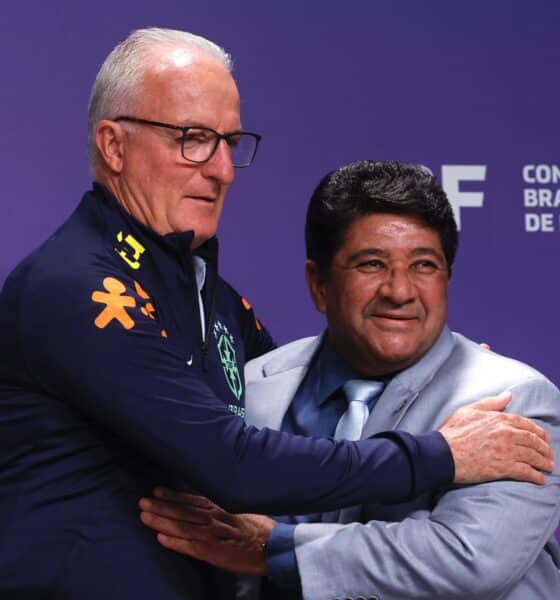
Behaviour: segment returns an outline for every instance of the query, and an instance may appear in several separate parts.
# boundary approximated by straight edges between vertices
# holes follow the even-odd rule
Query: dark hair
[[[358,161],[341,167],[327,174],[320,182],[313,193],[308,207],[305,230],[307,258],[313,260],[321,273],[326,274],[336,253],[343,243],[346,231],[356,219],[374,213],[391,213],[411,215],[419,218],[439,234],[450,275],[458,244],[458,233],[451,206],[440,184],[424,167],[393,162]]]

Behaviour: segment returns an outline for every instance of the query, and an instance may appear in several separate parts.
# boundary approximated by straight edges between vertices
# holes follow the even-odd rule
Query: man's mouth
[[[389,330],[401,331],[415,325],[418,321],[418,317],[414,315],[393,314],[387,313],[376,313],[371,315],[371,316],[379,327],[388,329]]]
[[[383,313],[376,313],[371,315],[376,318],[380,318],[389,320],[406,321],[416,320],[418,316],[414,315],[399,314]]]
[[[191,195],[187,197],[194,200],[200,201],[211,204],[215,203],[217,200],[217,198],[212,196],[203,196]]]

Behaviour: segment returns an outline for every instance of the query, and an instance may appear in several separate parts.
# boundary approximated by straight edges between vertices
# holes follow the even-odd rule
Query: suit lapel
[[[247,382],[245,402],[247,418],[246,422],[259,428],[266,427],[274,429],[280,429],[285,414],[291,402],[308,369],[312,356],[320,345],[321,337],[306,340],[300,347],[290,344],[286,352],[276,351],[271,354],[271,359],[262,365],[262,378]]]
[[[382,431],[397,429],[400,423],[409,410],[414,406],[423,389],[430,383],[434,376],[451,354],[455,344],[453,335],[446,326],[436,342],[426,354],[415,364],[394,377],[389,383],[377,402],[370,415],[362,433],[362,440]]]
[[[285,414],[293,397],[306,373],[312,358],[320,344],[321,336],[298,341],[270,353],[270,358],[256,359],[262,362],[261,375],[247,382],[245,403],[247,414],[247,423],[259,428],[266,427],[280,429]],[[415,403],[422,390],[426,387],[451,353],[455,344],[452,333],[445,327],[437,341],[423,358],[414,365],[393,378],[377,402],[363,430],[362,439],[370,437],[381,431],[396,429],[406,414]]]
[[[247,417],[247,424],[256,426],[258,428],[268,427],[274,429],[280,429],[285,414],[306,372],[306,367],[300,366],[274,376],[263,379],[259,381],[247,384],[245,401]]]
[[[389,384],[386,389],[378,400],[370,415],[362,432],[362,439],[368,438],[382,431],[397,429],[399,423],[417,398],[419,394],[398,384],[395,385]]]

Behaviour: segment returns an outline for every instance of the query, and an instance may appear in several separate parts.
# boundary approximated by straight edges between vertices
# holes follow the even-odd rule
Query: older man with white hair
[[[231,509],[286,513],[323,510],[366,501],[398,502],[450,483],[512,477],[542,481],[540,470],[551,470],[551,452],[543,430],[525,419],[472,408],[439,432],[415,435],[390,431],[356,443],[292,435],[244,426],[243,363],[274,347],[270,336],[255,317],[249,304],[218,276],[216,230],[235,167],[250,166],[261,137],[241,128],[238,92],[227,53],[210,41],[179,31],[148,29],[134,32],[106,58],[93,87],[89,116],[90,156],[95,182],[66,224],[10,274],[0,298],[0,597],[14,599],[57,598],[86,600],[104,598],[196,599],[216,597],[203,566],[159,547],[138,519],[136,501],[157,483],[186,483]],[[519,461],[505,460],[514,445]],[[500,409],[506,403],[498,398],[489,405]],[[491,439],[480,451],[475,440]]]

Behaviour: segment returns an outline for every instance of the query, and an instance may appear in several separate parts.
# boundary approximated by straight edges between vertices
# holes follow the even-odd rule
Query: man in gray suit
[[[533,368],[486,350],[446,327],[447,290],[458,239],[450,205],[437,181],[421,168],[391,163],[361,162],[341,168],[323,178],[310,201],[306,229],[308,282],[316,308],[327,315],[328,329],[322,337],[299,340],[252,361],[247,367],[247,419],[256,426],[281,428],[300,434],[363,437],[394,428],[419,433],[441,425],[455,410],[477,399],[506,391],[514,396],[507,409],[535,419],[548,430],[556,453],[560,448],[560,391]],[[207,500],[160,490],[160,501],[142,505],[160,516],[144,516],[145,523],[163,533],[157,538],[165,546],[243,574],[267,574],[274,584],[264,591],[267,598],[362,598],[399,600],[405,598],[549,599],[560,597],[560,553],[553,535],[560,516],[560,478],[557,468],[541,486],[519,481],[502,481],[470,486],[456,486],[397,505],[372,505],[299,518],[297,526],[259,515],[229,515]],[[507,395],[485,401],[493,407],[507,401]],[[245,597],[256,597],[256,589],[245,588]],[[267,539],[265,551],[259,545]]]

